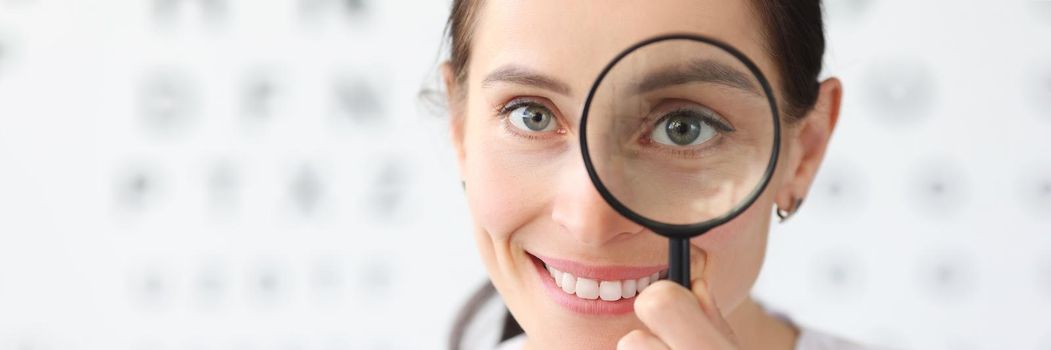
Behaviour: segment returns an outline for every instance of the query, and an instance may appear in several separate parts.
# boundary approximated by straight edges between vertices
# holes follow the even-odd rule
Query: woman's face
[[[623,334],[642,326],[632,312],[633,292],[644,278],[667,271],[667,240],[620,216],[597,194],[583,166],[577,134],[582,106],[594,78],[611,58],[633,43],[660,34],[685,32],[707,35],[731,44],[753,60],[776,88],[782,84],[764,46],[761,23],[753,13],[748,0],[584,1],[540,0],[522,1],[484,0],[473,31],[471,58],[461,99],[454,100],[452,133],[459,152],[461,171],[475,225],[475,239],[491,280],[516,318],[539,348],[610,348]],[[705,268],[693,271],[694,278],[706,278],[722,312],[728,316],[747,298],[762,264],[773,201],[793,162],[791,158],[783,161],[765,193],[742,216],[690,242],[706,253]],[[594,298],[591,282],[608,289],[619,287],[623,295],[616,302]],[[556,282],[547,266],[586,280],[567,288],[567,276]],[[533,124],[523,123],[522,112],[550,116]],[[794,128],[788,126],[783,134],[786,139],[794,138]],[[783,152],[790,152],[791,142],[785,142]],[[582,285],[584,290],[565,291]]]

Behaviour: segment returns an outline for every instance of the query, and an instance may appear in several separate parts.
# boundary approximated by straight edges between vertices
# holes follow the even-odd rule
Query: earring
[[[776,208],[776,213],[780,220],[779,222],[783,223],[795,214],[801,206],[803,202],[803,198],[795,199],[793,206],[787,210],[779,207]]]
[[[464,190],[465,190],[466,187],[465,182],[466,181],[461,181],[461,185]]]

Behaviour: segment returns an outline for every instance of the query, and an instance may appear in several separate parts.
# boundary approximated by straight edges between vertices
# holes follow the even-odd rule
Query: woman
[[[818,82],[824,43],[819,0],[667,0],[663,1],[455,0],[449,22],[452,50],[450,59],[442,68],[451,117],[450,125],[465,193],[474,221],[474,237],[491,281],[513,318],[507,318],[501,348],[543,349],[815,349],[818,342],[837,348],[849,348],[847,343],[793,325],[790,321],[769,314],[749,295],[762,263],[772,211],[784,218],[798,210],[818,170],[838,117],[842,84],[834,78]],[[665,274],[667,241],[617,214],[598,194],[585,171],[576,134],[586,92],[603,66],[621,50],[641,40],[666,33],[696,33],[719,39],[739,49],[756,63],[777,91],[784,126],[780,161],[772,181],[756,202],[739,217],[692,241],[692,290],[659,278]],[[619,299],[596,298],[593,286],[602,281],[615,281],[625,288]],[[479,322],[472,307],[463,322]],[[454,339],[452,347],[459,348],[461,339]]]

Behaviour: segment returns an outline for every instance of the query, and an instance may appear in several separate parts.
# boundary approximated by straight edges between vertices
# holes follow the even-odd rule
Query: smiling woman
[[[454,0],[449,22],[452,55],[442,67],[450,115],[450,130],[473,221],[475,241],[491,281],[469,303],[454,330],[450,348],[465,348],[467,329],[485,325],[487,310],[496,310],[500,323],[487,347],[543,349],[849,349],[855,346],[812,330],[800,328],[785,317],[775,317],[749,296],[765,255],[767,233],[774,208],[783,218],[798,210],[823,159],[825,149],[838,118],[841,89],[838,79],[818,80],[824,47],[820,1],[767,0],[557,1]],[[783,121],[777,166],[769,183],[750,207],[725,224],[689,241],[689,290],[666,280],[669,270],[666,240],[613,210],[595,188],[584,165],[578,140],[587,92],[605,65],[625,48],[642,40],[671,33],[690,33],[720,40],[750,58],[771,84]],[[749,129],[726,113],[727,107],[748,111],[749,104],[700,103],[687,99],[652,98],[663,95],[643,94],[639,106],[652,106],[660,118],[643,119],[643,130],[631,136],[640,152],[668,150],[676,157],[700,157],[683,151],[688,147],[712,146],[746,138]],[[699,83],[719,95],[738,94],[764,96],[751,77],[719,60],[695,59],[630,81],[631,93],[649,93],[677,85]],[[680,191],[704,190],[687,186]]]

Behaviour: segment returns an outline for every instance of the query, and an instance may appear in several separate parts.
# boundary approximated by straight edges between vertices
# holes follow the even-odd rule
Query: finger
[[[623,337],[618,341],[617,348],[619,350],[670,350],[669,347],[658,338],[649,332],[642,330],[634,330]]]
[[[724,349],[732,345],[731,341],[722,334],[712,323],[708,316],[704,312],[696,296],[690,291],[677,284],[667,280],[661,280],[644,289],[636,298],[634,305],[636,315],[647,327],[653,334],[672,349]]]
[[[722,334],[732,341],[736,340],[734,332],[724,318],[715,300],[714,295],[711,291],[708,281],[708,275],[704,269],[707,265],[707,255],[703,250],[695,245],[691,244],[691,268],[700,265],[700,269],[693,273],[691,284],[691,291],[699,302],[701,308],[713,326]],[[703,261],[698,263],[694,261]]]

